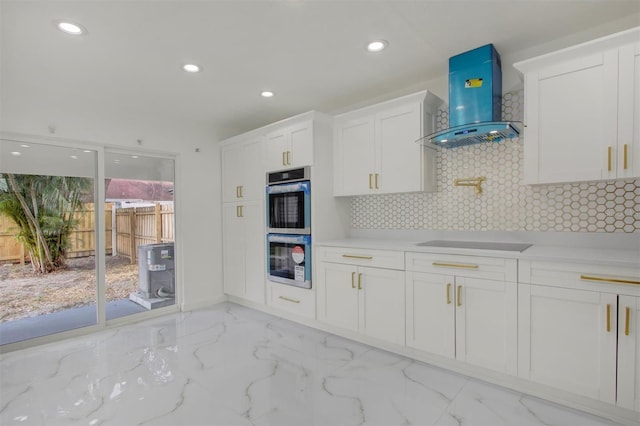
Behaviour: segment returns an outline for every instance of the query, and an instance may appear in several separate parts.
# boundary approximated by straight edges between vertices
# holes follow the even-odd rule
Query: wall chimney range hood
[[[500,56],[491,43],[449,58],[449,128],[426,136],[418,141],[422,143],[449,148],[487,142],[499,142],[503,140],[519,137],[523,126],[521,122],[513,121],[501,121],[502,80]]]

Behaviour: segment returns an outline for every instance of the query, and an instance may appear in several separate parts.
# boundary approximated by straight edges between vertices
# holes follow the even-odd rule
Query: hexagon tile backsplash
[[[395,229],[529,231],[614,232],[640,232],[640,183],[638,179],[538,186],[523,186],[523,149],[522,140],[506,141],[499,143],[487,143],[451,149],[437,149],[438,192],[358,196],[351,199],[352,227],[358,229]],[[504,94],[503,99],[503,119],[508,120],[522,120],[523,91]],[[483,193],[477,196],[472,188],[454,186],[455,178],[468,178],[486,176],[482,186]],[[437,129],[446,128],[448,124],[448,112],[441,109],[438,113]]]

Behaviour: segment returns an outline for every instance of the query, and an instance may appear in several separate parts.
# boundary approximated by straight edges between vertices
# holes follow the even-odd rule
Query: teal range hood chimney
[[[513,121],[507,122],[501,121],[502,76],[500,56],[492,44],[488,44],[449,58],[449,122],[450,128],[425,136],[420,142],[447,148],[451,148],[485,142],[499,142],[507,138],[517,138],[522,132],[522,123]]]

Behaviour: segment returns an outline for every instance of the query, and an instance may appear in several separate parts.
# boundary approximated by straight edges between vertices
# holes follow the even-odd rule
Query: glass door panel
[[[96,238],[95,181],[97,154],[96,150],[0,140],[0,345],[8,344],[97,324]]]
[[[106,151],[105,156],[105,204],[107,208],[105,248],[107,253],[106,264],[106,318],[109,320],[168,306],[175,305],[176,284],[174,238],[174,159],[113,151]]]

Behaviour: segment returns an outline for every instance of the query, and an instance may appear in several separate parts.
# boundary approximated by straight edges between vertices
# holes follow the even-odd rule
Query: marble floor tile
[[[0,425],[381,425],[615,425],[606,420],[475,380],[454,373],[231,303],[224,303],[204,310],[175,314],[82,337],[0,355]]]

